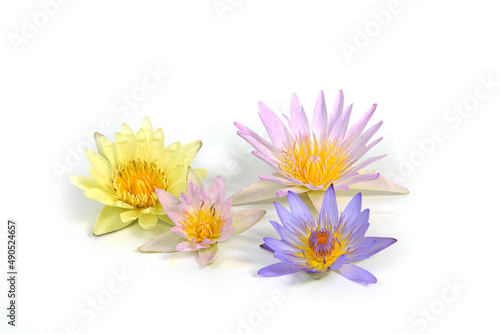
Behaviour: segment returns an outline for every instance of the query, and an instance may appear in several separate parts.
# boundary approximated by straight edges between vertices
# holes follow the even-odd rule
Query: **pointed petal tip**
[[[276,193],[276,197],[283,197],[287,194],[285,190],[281,189],[282,190],[278,190]],[[276,202],[273,203],[277,204]]]

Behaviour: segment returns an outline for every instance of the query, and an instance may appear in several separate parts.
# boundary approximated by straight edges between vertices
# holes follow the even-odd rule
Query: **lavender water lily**
[[[365,130],[377,107],[376,103],[350,128],[348,127],[353,105],[348,105],[344,110],[344,98],[342,90],[338,93],[332,113],[328,116],[324,94],[321,90],[314,109],[311,125],[304,110],[300,104],[297,95],[292,94],[290,106],[290,117],[285,116],[288,126],[264,103],[259,103],[259,115],[272,142],[269,142],[245,126],[236,121],[235,126],[240,130],[236,133],[256,149],[253,154],[267,164],[274,170],[273,174],[259,176],[260,180],[233,196],[233,204],[240,204],[269,198],[285,196],[289,191],[296,193],[307,193],[315,205],[319,202],[327,188],[333,184],[337,190],[358,189],[375,190],[399,193],[408,193],[407,189],[392,182],[377,173],[368,171],[363,168],[385,157],[385,154],[364,158],[365,154],[381,141],[382,137],[371,140],[382,125],[382,120]]]

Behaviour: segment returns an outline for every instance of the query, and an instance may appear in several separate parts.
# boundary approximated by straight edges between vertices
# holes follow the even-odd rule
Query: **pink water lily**
[[[182,193],[180,200],[164,190],[157,189],[156,194],[166,213],[175,225],[168,231],[154,238],[137,249],[143,252],[163,252],[167,253],[179,251],[197,251],[203,263],[209,264],[214,261],[218,253],[218,243],[226,240],[233,236],[245,231],[259,221],[265,214],[264,210],[256,209],[244,210],[231,214],[231,199],[225,199],[225,186],[221,176],[217,176],[206,191],[200,180],[190,167],[187,176],[188,187],[186,193]]]
[[[328,115],[323,90],[318,97],[310,124],[296,94],[291,95],[290,117],[285,116],[288,123],[288,128],[272,110],[260,101],[259,106],[259,114],[269,136],[271,143],[238,122],[234,123],[239,130],[237,134],[257,149],[251,153],[269,165],[275,172],[270,175],[259,175],[260,181],[246,188],[232,197],[233,205],[270,198],[275,196],[282,197],[290,191],[294,193],[307,193],[316,206],[330,185],[334,185],[337,190],[360,189],[377,190],[400,193],[408,193],[407,189],[392,182],[377,173],[364,170],[369,165],[381,159],[386,155],[379,155],[363,159],[364,155],[372,148],[381,141],[382,137],[370,141],[382,125],[382,120],[366,130],[364,130],[376,109],[376,103],[352,126],[348,127],[352,109],[352,103],[344,109],[344,99],[343,92],[339,90],[332,114]]]

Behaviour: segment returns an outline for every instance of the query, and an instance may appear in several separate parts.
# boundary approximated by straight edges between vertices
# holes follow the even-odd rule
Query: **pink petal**
[[[383,122],[384,121],[381,121],[371,127],[367,130],[359,137],[355,141],[351,146],[354,150],[358,148],[366,145],[380,128],[382,126]]]
[[[354,167],[351,171],[356,172],[361,169],[379,160],[380,160],[386,156],[388,155],[386,154],[384,155],[382,155],[371,157],[356,165]]]
[[[231,227],[217,239],[217,242],[222,242],[227,240],[231,237],[233,236],[234,232],[234,228]]]
[[[181,194],[181,200],[180,209],[185,212],[191,213],[192,214],[199,211],[199,201],[203,200],[202,198],[197,196],[195,197],[196,203],[191,200],[186,194],[182,193]]]
[[[224,202],[225,196],[225,187],[224,182],[221,176],[219,174],[213,181],[209,188],[208,192],[208,196],[211,198],[212,203],[214,203],[219,202],[221,205],[223,200]]]
[[[216,243],[216,241],[214,240],[209,239],[205,239],[199,244],[205,246],[210,245]],[[195,242],[194,244],[196,245]]]
[[[195,249],[193,243],[190,241],[180,242],[176,247],[176,251],[194,251]]]
[[[262,181],[263,180],[271,182],[274,182],[285,185],[292,185],[295,183],[288,180],[291,178],[287,178],[280,176],[282,175],[276,176],[278,175],[269,175],[265,174],[267,175],[259,175],[259,177]],[[302,184],[299,185],[303,185],[303,183],[299,181],[297,179],[296,182],[298,182],[302,183]]]
[[[310,131],[308,120],[306,115],[303,109],[300,104],[299,100],[296,94],[294,92],[291,97],[290,110],[291,121],[290,124],[290,129],[292,133],[293,138],[295,139],[299,137],[309,135]]]
[[[196,244],[191,241],[180,242],[176,247],[176,251],[195,251],[203,248],[207,248],[210,246],[206,246],[196,243]]]
[[[334,105],[334,109],[332,115],[331,113],[329,117],[328,128],[328,133],[330,136],[332,129],[333,131],[334,126],[337,122],[341,115],[343,111],[344,99],[343,92],[344,91],[340,90],[337,95]]]
[[[370,181],[362,182],[352,185],[350,185],[350,189],[361,190],[365,190],[382,191],[395,193],[406,194],[409,192],[408,189],[393,182],[381,175],[380,174],[379,178]],[[361,174],[370,173],[366,170],[362,170],[358,172]]]
[[[198,250],[198,253],[202,262],[206,265],[207,265],[213,262],[217,256],[218,252],[218,247],[217,243],[213,244],[208,248]]]
[[[188,237],[183,227],[185,225],[178,225],[171,228],[171,231],[187,239],[188,239]]]
[[[327,132],[328,124],[328,118],[325,99],[323,91],[321,90],[317,98],[316,104],[314,109],[313,116],[312,130],[318,139],[322,139]]]
[[[382,137],[379,138],[373,141],[368,145],[365,147],[360,147],[354,148],[354,146],[350,147],[349,159],[351,163],[355,163],[356,162],[361,158],[372,148],[377,144],[384,138]]]
[[[287,195],[290,191],[296,194],[302,193],[308,191],[308,188],[304,187],[286,187],[288,188],[284,188],[277,191],[276,194],[277,197],[282,197]]]
[[[155,191],[160,202],[165,209],[170,210],[178,210],[178,206],[180,202],[179,199],[174,196],[166,191],[160,189],[156,189]]]
[[[164,210],[165,212],[175,225],[181,225],[186,217],[185,216],[182,212],[180,212],[177,210]]]
[[[252,151],[252,154],[263,161],[272,168],[277,171],[279,171],[278,165],[275,161],[270,159],[270,157],[263,154],[257,151]],[[272,155],[271,156],[272,158]]]
[[[199,202],[200,204],[202,200],[200,196],[200,190],[201,188],[197,186],[196,185],[196,184],[192,182],[188,184],[187,188],[187,192],[186,197],[189,198],[190,202],[191,200],[195,206],[199,205]]]
[[[278,117],[271,109],[261,102],[259,102],[259,107],[260,111],[259,114],[261,119],[274,146],[279,149],[283,149],[284,147],[291,139],[288,129]]]
[[[249,129],[243,125],[235,121],[235,126],[240,130],[236,133],[256,149],[264,154],[269,155],[276,150],[274,146],[256,133]]]
[[[232,203],[232,198],[230,198],[228,199],[222,203],[222,207],[220,211],[221,213],[221,215],[225,216],[229,215],[230,211],[231,211]]]
[[[338,120],[334,125],[332,131],[329,136],[329,139],[333,142],[342,142],[344,139],[345,135],[347,131],[348,125],[352,111],[353,104],[349,104],[346,108],[344,112]]]
[[[343,144],[347,147],[349,147],[361,134],[374,113],[377,107],[377,104],[373,104],[373,105],[349,130],[347,134],[345,143]]]
[[[363,182],[370,181],[377,179],[380,175],[379,173],[369,173],[367,174],[362,174],[355,176],[343,181],[342,183],[349,185],[349,189],[351,189],[351,185],[357,183]]]

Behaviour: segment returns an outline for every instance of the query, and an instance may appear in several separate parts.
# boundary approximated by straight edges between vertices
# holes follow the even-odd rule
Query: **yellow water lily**
[[[172,143],[165,148],[163,128],[158,128],[154,133],[150,119],[145,117],[136,135],[127,124],[123,123],[121,129],[121,133],[115,133],[115,143],[97,132],[95,138],[98,153],[86,148],[85,153],[90,164],[89,171],[91,177],[74,175],[70,176],[70,181],[78,187],[84,190],[84,195],[105,205],[98,217],[91,232],[95,235],[100,235],[115,231],[125,227],[136,221],[145,229],[151,229],[155,227],[159,219],[171,223],[156,195],[156,189],[164,190],[176,197],[187,190],[186,177],[186,171],[194,159],[202,144],[199,140],[183,145],[179,142]],[[200,179],[205,179],[206,171],[202,169],[193,169]]]

